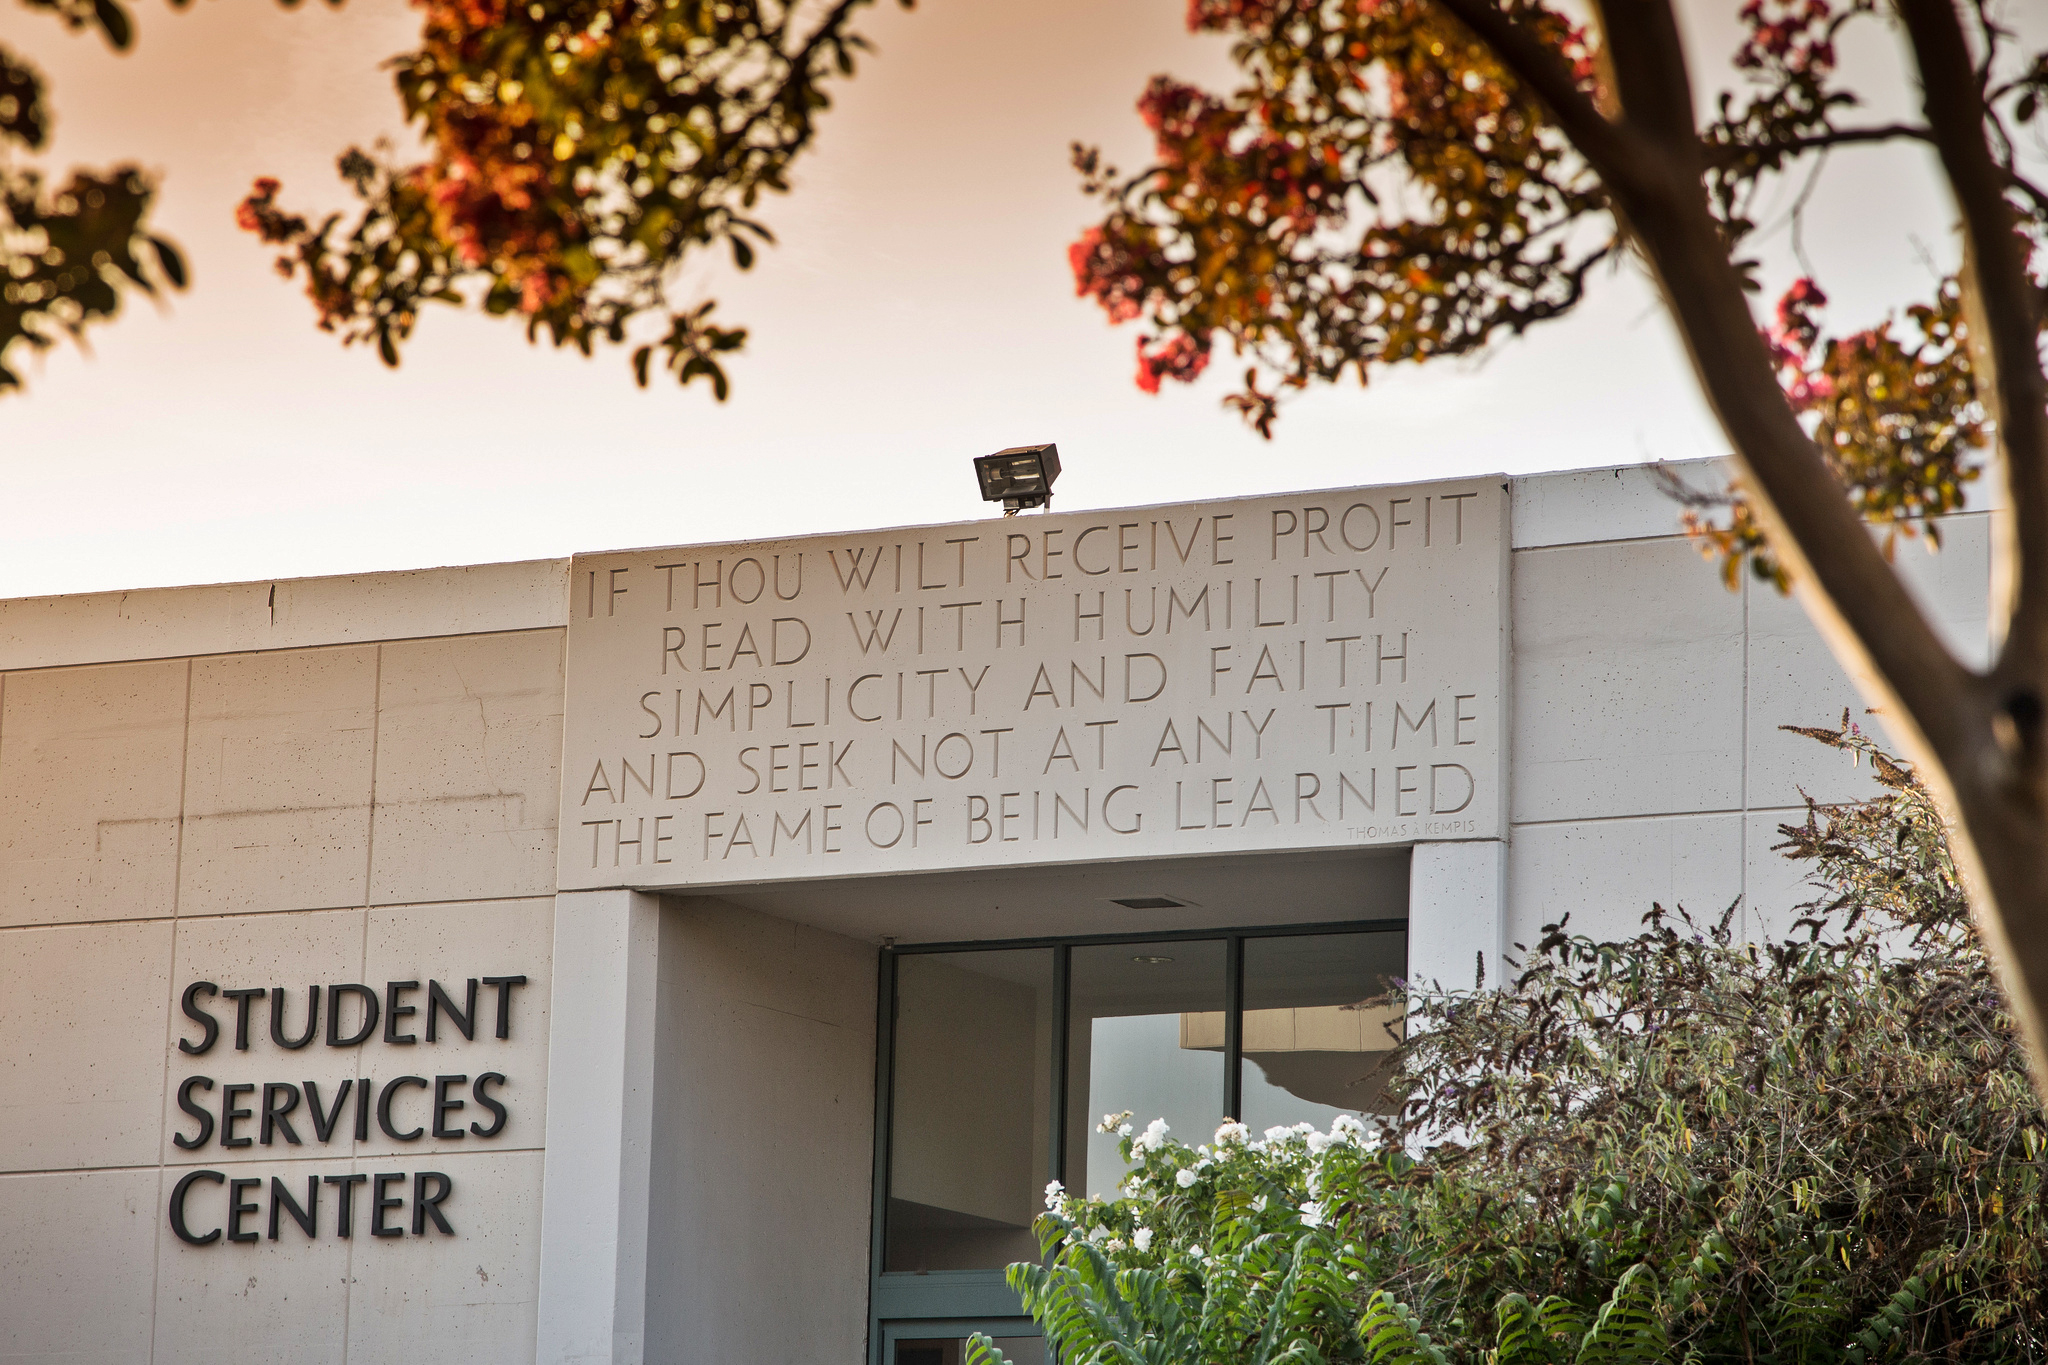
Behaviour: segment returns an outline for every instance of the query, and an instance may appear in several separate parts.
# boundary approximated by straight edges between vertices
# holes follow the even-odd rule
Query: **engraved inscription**
[[[884,871],[1498,836],[1502,818],[1505,495],[1497,479],[1127,511],[1040,516],[975,525],[582,557],[574,565],[563,799],[562,886],[689,886]]]

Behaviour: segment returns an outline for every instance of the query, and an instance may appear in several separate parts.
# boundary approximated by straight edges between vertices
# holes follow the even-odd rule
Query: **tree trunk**
[[[2048,819],[2037,802],[2005,785],[1970,781],[1953,765],[1943,764],[1941,775],[1955,795],[1949,840],[1965,876],[1973,913],[2007,999],[2028,1046],[2036,1090],[2048,1104],[2048,1026],[2044,1026],[2042,1002],[2048,1002]],[[1977,767],[2004,767],[2001,755]]]
[[[1881,554],[1783,394],[1726,241],[1708,205],[1689,74],[1670,0],[1598,0],[1610,113],[1594,106],[1557,54],[1539,44],[1492,0],[1435,0],[1486,44],[1546,107],[1607,186],[1618,221],[1654,271],[1707,397],[1724,427],[1773,551],[1792,573],[1801,603],[1945,811],[1952,848],[1982,936],[2029,1052],[2035,1089],[2048,1104],[2048,625],[2048,381],[2037,346],[2042,324],[2027,267],[2029,247],[2004,196],[2008,182],[1990,154],[1980,85],[1954,0],[1894,0],[1919,64],[1924,111],[1963,218],[1978,394],[1993,419],[2012,517],[1994,574],[1997,652],[1990,670],[1977,673],[1953,658]]]

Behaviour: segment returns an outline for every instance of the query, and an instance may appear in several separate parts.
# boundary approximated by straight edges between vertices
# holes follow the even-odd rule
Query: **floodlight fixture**
[[[1003,503],[1005,517],[1025,509],[1050,507],[1051,487],[1061,468],[1056,444],[1048,443],[1006,449],[987,456],[977,457],[974,462],[983,500]]]

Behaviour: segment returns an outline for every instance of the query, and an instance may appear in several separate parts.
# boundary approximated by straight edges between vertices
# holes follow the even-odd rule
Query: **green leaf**
[[[1500,1299],[1496,1307],[1499,1329],[1497,1339],[1497,1358],[1500,1365],[1539,1365],[1550,1360],[1551,1354],[1534,1306],[1520,1292],[1511,1292]]]
[[[587,247],[580,245],[573,245],[562,251],[561,262],[563,268],[578,286],[587,285],[596,280],[603,272],[604,267]]]
[[[0,46],[0,139],[17,140],[33,150],[42,147],[48,129],[48,112],[43,103],[43,90],[40,78],[35,70]]]
[[[113,0],[93,0],[94,16],[113,47],[118,50],[127,50],[132,40],[132,22],[126,12]]]
[[[1410,1309],[1383,1290],[1374,1293],[1357,1330],[1373,1365],[1449,1365],[1447,1356],[1420,1327],[1419,1321]]]
[[[1546,1296],[1537,1309],[1537,1318],[1546,1337],[1565,1346],[1574,1353],[1586,1331],[1584,1316],[1576,1305],[1556,1295]]]
[[[967,1339],[967,1348],[964,1359],[964,1365],[1009,1365],[1008,1359],[984,1333],[976,1332]]]
[[[1844,1353],[1852,1365],[1862,1365],[1882,1354],[1902,1333],[1912,1313],[1925,1302],[1929,1287],[1921,1274],[1915,1274],[1880,1308],[1844,1348]],[[1936,1252],[1929,1252],[1922,1259],[1922,1267],[1936,1260]]]
[[[1576,1357],[1577,1365],[1650,1365],[1665,1355],[1669,1342],[1658,1311],[1656,1276],[1649,1266],[1639,1263],[1623,1273],[1580,1345]]]
[[[188,279],[186,267],[181,255],[172,243],[163,238],[151,236],[149,241],[164,274],[174,288],[185,289]]]

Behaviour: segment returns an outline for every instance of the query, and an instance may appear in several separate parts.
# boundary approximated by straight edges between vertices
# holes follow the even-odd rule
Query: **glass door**
[[[1050,1179],[1051,1047],[1054,1026],[1053,949],[906,955],[897,966],[891,1138],[883,1272],[1000,1271],[1012,1262],[1037,1259],[1038,1249],[1031,1227]]]
[[[1306,1121],[1324,1130],[1337,1115],[1373,1113],[1381,1103],[1389,1060],[1402,1035],[1402,1015],[1382,997],[1406,968],[1405,921],[897,949],[886,952],[877,1087],[876,1232],[871,1270],[871,1365],[960,1365],[968,1333],[987,1330],[1016,1365],[1041,1365],[1043,1346],[1003,1277],[1009,1264],[1040,1258],[1032,1224],[1054,1179],[1079,1196],[1114,1197],[1126,1171],[1114,1133],[1097,1131],[1103,1117],[1128,1111],[1136,1129],[1162,1118],[1182,1143],[1202,1144],[1227,1117],[1241,1117],[1254,1131]]]
[[[1228,986],[1226,941],[1214,940],[1110,944],[1072,948],[1068,1026],[1068,1092],[1076,1101],[1068,1111],[1066,1185],[1077,1195],[1113,1198],[1126,1170],[1115,1133],[1099,1131],[1102,1119],[1129,1110],[1140,1129],[1157,1117],[1165,1119],[1174,1135],[1187,1142],[1206,1141],[1225,1111],[1225,1058],[1223,1030]]]

